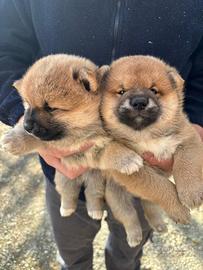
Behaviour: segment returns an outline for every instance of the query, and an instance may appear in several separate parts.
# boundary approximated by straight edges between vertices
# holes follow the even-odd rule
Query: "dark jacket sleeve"
[[[191,58],[192,60],[192,68],[188,78],[186,82],[186,91],[185,106],[185,110],[187,113],[191,122],[194,123],[201,125],[203,128],[203,38],[202,38],[197,49]]]
[[[1,121],[8,125],[14,125],[18,120],[24,111],[21,99],[16,90],[12,87],[12,83],[17,79],[21,78],[26,69],[31,65],[35,58],[38,50],[38,46],[32,26],[31,19],[29,12],[28,0],[0,0],[0,121]]]

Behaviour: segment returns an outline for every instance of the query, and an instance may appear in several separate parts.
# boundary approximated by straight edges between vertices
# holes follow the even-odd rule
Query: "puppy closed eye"
[[[44,110],[47,112],[51,113],[57,110],[59,108],[53,108],[49,106],[47,102],[45,102],[44,106]]]

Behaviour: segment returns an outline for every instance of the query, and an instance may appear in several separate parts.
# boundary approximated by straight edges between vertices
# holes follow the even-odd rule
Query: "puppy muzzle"
[[[54,119],[48,119],[47,115],[46,114],[43,118],[42,116],[42,112],[38,109],[32,109],[28,108],[25,112],[24,121],[24,129],[29,133],[37,137],[42,140],[46,141],[57,140],[62,139],[67,133],[67,128],[61,123],[54,121]]]
[[[40,139],[45,141],[58,140],[62,138],[63,138],[65,133],[63,128],[59,126],[55,126],[55,127],[49,129],[42,126],[35,122],[31,119],[24,121],[24,129],[29,133],[39,138]]]
[[[133,95],[130,95],[121,101],[121,102],[118,107],[117,111],[117,115],[120,121],[136,130],[141,130],[146,127],[152,124],[157,120],[160,115],[161,109],[161,107],[157,99],[156,99],[150,95],[142,94],[137,94]]]

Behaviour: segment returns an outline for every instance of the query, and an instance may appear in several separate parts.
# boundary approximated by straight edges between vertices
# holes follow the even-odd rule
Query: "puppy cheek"
[[[179,109],[180,103],[176,94],[172,94],[168,95],[162,99],[161,103],[162,111],[162,115],[164,115],[171,116],[171,117],[175,115],[178,109]]]

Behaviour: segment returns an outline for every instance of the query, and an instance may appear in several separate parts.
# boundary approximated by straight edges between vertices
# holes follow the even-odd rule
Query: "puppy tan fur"
[[[141,155],[146,151],[150,151],[159,159],[169,159],[174,155],[173,175],[175,180],[179,200],[189,208],[197,207],[203,202],[203,179],[202,175],[203,161],[203,145],[198,135],[183,112],[182,104],[183,102],[183,87],[184,81],[175,69],[167,65],[162,61],[156,58],[148,56],[131,56],[121,58],[112,64],[108,72],[103,86],[104,90],[103,99],[101,107],[101,113],[105,130],[113,137]],[[156,170],[145,165],[138,173],[128,176],[115,171],[110,174],[114,179],[125,187],[129,192],[158,204],[164,208],[169,213],[174,216],[179,206],[177,202],[177,198],[175,186],[170,182],[165,180],[164,172]]]

